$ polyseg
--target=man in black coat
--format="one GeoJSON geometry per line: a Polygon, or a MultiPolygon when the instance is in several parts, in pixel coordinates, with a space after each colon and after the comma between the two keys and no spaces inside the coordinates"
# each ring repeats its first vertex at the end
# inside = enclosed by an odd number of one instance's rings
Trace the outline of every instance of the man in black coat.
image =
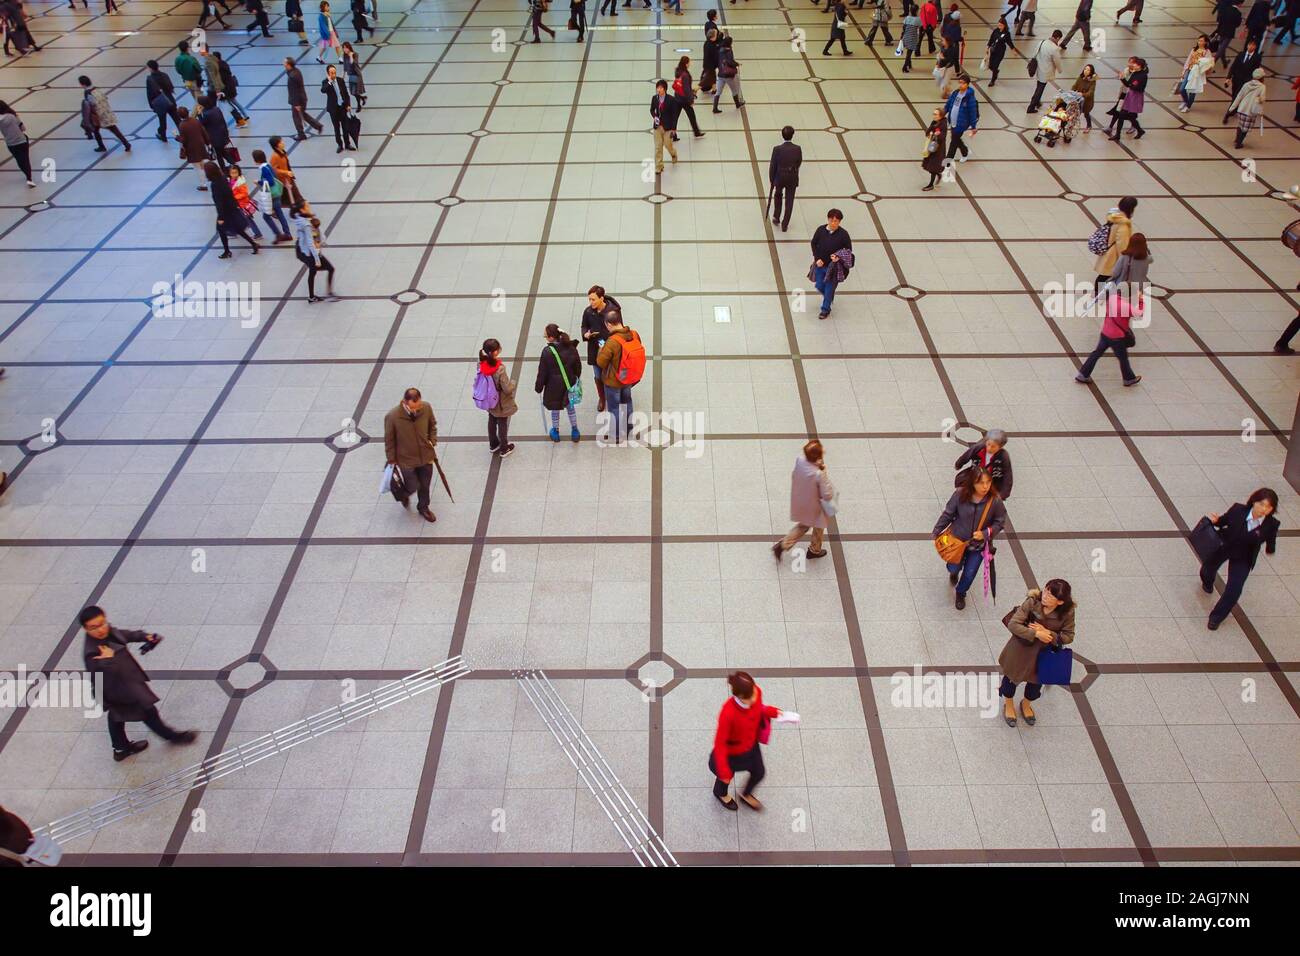
{"type": "Polygon", "coordinates": [[[802,161],[802,152],[800,147],[792,142],[796,130],[787,124],[782,130],[783,142],[773,148],[769,166],[769,186],[772,197],[772,221],[774,225],[779,223],[783,232],[787,231],[791,217],[796,189],[799,184],[799,172],[802,161]]]}
{"type": "Polygon", "coordinates": [[[173,744],[189,744],[197,738],[197,731],[176,731],[162,721],[156,706],[158,699],[149,686],[149,677],[129,651],[128,643],[145,643],[146,651],[162,641],[158,635],[136,630],[121,630],[110,625],[103,610],[93,604],[80,611],[79,620],[86,634],[83,656],[86,668],[90,673],[102,675],[102,707],[106,712],[115,761],[120,761],[147,748],[147,740],[129,741],[124,725],[129,721],[142,721],[156,733],[173,744]]]}
{"type": "Polygon", "coordinates": [[[213,95],[209,94],[200,100],[201,111],[198,118],[205,131],[207,132],[215,160],[223,172],[228,162],[226,151],[230,144],[230,138],[226,119],[213,95]]]}
{"type": "Polygon", "coordinates": [[[656,92],[650,103],[650,114],[652,118],[655,149],[654,153],[656,174],[662,173],[664,167],[662,151],[666,148],[674,165],[679,161],[673,142],[673,137],[682,108],[680,99],[668,93],[668,83],[661,79],[656,82],[656,92]]]}
{"type": "Polygon", "coordinates": [[[1076,32],[1081,32],[1084,44],[1083,48],[1084,52],[1092,50],[1091,31],[1090,22],[1093,4],[1093,0],[1080,0],[1077,7],[1073,24],[1060,44],[1062,51],[1066,50],[1069,42],[1076,32]]]}
{"type": "Polygon", "coordinates": [[[1216,27],[1214,33],[1218,36],[1219,40],[1216,52],[1216,60],[1221,62],[1226,66],[1228,62],[1228,54],[1230,44],[1242,22],[1242,14],[1237,4],[1229,0],[1223,0],[1216,9],[1216,27]]]}
{"type": "Polygon", "coordinates": [[[269,31],[269,17],[262,0],[245,0],[245,5],[248,12],[254,16],[254,20],[247,25],[245,33],[251,33],[260,28],[263,37],[270,38],[274,35],[269,31]]]}
{"type": "Polygon", "coordinates": [[[702,69],[700,87],[700,92],[712,92],[716,82],[719,63],[719,39],[721,35],[719,31],[710,30],[703,45],[702,60],[702,69]]]}
{"type": "Polygon", "coordinates": [[[1209,614],[1207,628],[1214,631],[1230,613],[1242,594],[1247,577],[1255,565],[1261,546],[1271,555],[1275,552],[1277,535],[1280,525],[1275,515],[1278,499],[1273,489],[1261,488],[1252,493],[1245,504],[1235,503],[1223,515],[1211,514],[1207,516],[1220,535],[1223,545],[1201,565],[1200,574],[1202,589],[1207,593],[1213,593],[1213,581],[1220,567],[1227,561],[1228,573],[1223,594],[1209,614]]]}
{"type": "Polygon", "coordinates": [[[1254,40],[1257,45],[1262,43],[1270,21],[1271,0],[1257,0],[1246,16],[1246,34],[1248,40],[1254,40]]]}
{"type": "MultiPolygon", "coordinates": [[[[1237,54],[1229,68],[1229,75],[1231,87],[1231,94],[1228,101],[1229,105],[1235,99],[1242,86],[1252,79],[1253,71],[1262,65],[1262,55],[1255,40],[1251,39],[1247,41],[1245,48],[1237,54]]],[[[1228,121],[1229,113],[1224,114],[1224,123],[1228,121]]]]}
{"type": "Polygon", "coordinates": [[[157,60],[148,60],[147,65],[149,71],[146,78],[146,95],[148,104],[158,117],[159,125],[156,135],[160,141],[166,142],[167,120],[169,115],[179,129],[181,120],[178,114],[175,99],[174,85],[169,76],[160,70],[157,60]]]}
{"type": "Polygon", "coordinates": [[[291,107],[296,131],[295,140],[302,141],[308,137],[304,129],[304,122],[311,126],[318,134],[323,132],[323,125],[316,120],[308,110],[308,103],[304,79],[293,58],[285,57],[284,64],[288,93],[288,102],[291,107]]]}
{"type": "Polygon", "coordinates": [[[607,335],[605,316],[610,311],[622,312],[621,304],[612,296],[607,294],[603,286],[593,285],[588,292],[589,305],[584,311],[581,322],[581,337],[587,344],[587,363],[593,369],[598,397],[597,412],[606,411],[606,406],[602,374],[597,364],[597,357],[607,335]]]}
{"type": "Polygon", "coordinates": [[[852,240],[847,231],[841,227],[843,212],[837,208],[831,208],[827,214],[827,224],[819,227],[814,233],[810,242],[814,261],[814,274],[816,289],[823,295],[819,319],[826,319],[830,314],[837,284],[829,275],[832,260],[838,252],[844,249],[852,250],[852,240]]]}

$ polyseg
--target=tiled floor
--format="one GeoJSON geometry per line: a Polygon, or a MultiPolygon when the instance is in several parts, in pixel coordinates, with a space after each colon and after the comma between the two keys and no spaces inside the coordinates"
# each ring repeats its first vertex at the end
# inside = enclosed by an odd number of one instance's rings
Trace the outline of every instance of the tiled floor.
{"type": "MultiPolygon", "coordinates": [[[[155,144],[140,73],[191,29],[195,4],[131,0],[113,18],[36,3],[41,55],[0,65],[0,95],[23,114],[49,178],[27,191],[6,156],[0,172],[0,464],[15,477],[0,503],[0,667],[78,667],[77,610],[89,601],[169,639],[148,662],[169,721],[201,730],[201,746],[111,762],[103,725],[70,711],[13,710],[0,729],[0,801],[37,825],[337,704],[346,688],[368,689],[460,653],[476,668],[469,677],[76,841],[71,861],[633,862],[510,674],[519,665],[542,667],[682,863],[1300,862],[1300,556],[1293,536],[1299,498],[1281,477],[1300,365],[1268,350],[1296,307],[1296,260],[1276,240],[1296,209],[1280,195],[1300,177],[1300,136],[1287,89],[1300,53],[1269,46],[1268,128],[1248,141],[1254,179],[1232,151],[1221,72],[1186,117],[1169,93],[1191,39],[1209,24],[1208,2],[1150,0],[1139,32],[1097,18],[1101,117],[1127,54],[1151,60],[1150,135],[1115,146],[1096,132],[1047,151],[1021,125],[1032,84],[1014,56],[984,101],[972,159],[935,193],[921,194],[920,129],[937,99],[925,57],[905,76],[890,44],[863,47],[864,13],[854,12],[852,60],[820,56],[827,18],[804,0],[751,0],[721,9],[736,40],[748,109],[699,113],[708,138],[681,140],[682,163],[647,182],[649,84],[688,49],[699,69],[703,13],[595,15],[589,42],[520,43],[525,15],[515,0],[405,0],[385,5],[377,40],[362,47],[370,98],[355,167],[339,164],[328,137],[294,146],[293,164],[326,229],[342,301],[307,306],[303,271],[283,247],[217,260],[210,205],[169,145],[155,144]],[[529,391],[546,322],[574,328],[591,283],[616,294],[655,358],[635,401],[667,426],[660,447],[600,448],[590,399],[579,410],[584,442],[550,444],[529,391]],[[998,620],[1031,581],[1069,578],[1079,601],[1076,686],[1046,692],[1037,727],[1012,729],[970,707],[900,707],[891,674],[991,674],[1006,635],[998,620]],[[1134,356],[1143,384],[1123,390],[1109,358],[1089,389],[1070,380],[1097,335],[1093,318],[1045,318],[1038,295],[1046,283],[1092,278],[1085,239],[1122,193],[1139,196],[1138,225],[1151,239],[1159,307],[1134,356]],[[1005,427],[1017,475],[998,597],[957,612],[927,535],[949,492],[958,439],[1005,427]],[[1238,614],[1211,634],[1185,530],[1263,483],[1280,491],[1284,538],[1254,571],[1238,614]],[[728,668],[754,670],[769,701],[803,714],[767,748],[766,813],[727,814],[710,801],[706,758],[728,668]],[[383,415],[412,384],[434,404],[455,504],[435,493],[436,526],[378,496],[383,415]],[[788,469],[802,441],[822,435],[841,501],[830,561],[776,568],[766,546],[787,525],[788,469]],[[524,387],[512,459],[490,460],[469,393],[476,347],[496,336],[524,387]],[[859,263],[825,323],[807,303],[807,238],[830,204],[845,208],[859,263]],[[260,319],[155,317],[152,288],[175,277],[259,283],[260,319]],[[796,125],[806,161],[791,232],[771,232],[762,217],[767,155],[784,123],[796,125]],[[92,153],[74,119],[80,72],[110,92],[136,150],[92,153]],[[345,451],[330,439],[354,424],[367,439],[345,451]],[[788,41],[792,27],[808,31],[807,54],[788,41]]],[[[254,120],[234,137],[244,155],[290,129],[279,60],[299,49],[276,10],[271,41],[216,31],[254,120]]],[[[962,4],[975,66],[996,7],[962,4]]],[[[1042,0],[1038,34],[1069,25],[1074,0],[1042,0]]],[[[314,105],[322,68],[304,63],[314,105]]],[[[1076,40],[1065,75],[1084,64],[1076,40]]]]}

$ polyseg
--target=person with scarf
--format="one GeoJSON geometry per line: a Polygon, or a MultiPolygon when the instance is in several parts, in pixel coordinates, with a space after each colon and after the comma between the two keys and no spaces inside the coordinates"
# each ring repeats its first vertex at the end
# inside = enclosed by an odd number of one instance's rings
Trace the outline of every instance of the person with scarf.
{"type": "Polygon", "coordinates": [[[519,410],[515,398],[517,383],[512,382],[506,369],[500,358],[501,346],[498,340],[491,338],[485,340],[478,354],[478,373],[492,379],[499,400],[488,412],[488,437],[490,451],[503,459],[512,454],[516,446],[508,441],[509,419],[519,410]]]}

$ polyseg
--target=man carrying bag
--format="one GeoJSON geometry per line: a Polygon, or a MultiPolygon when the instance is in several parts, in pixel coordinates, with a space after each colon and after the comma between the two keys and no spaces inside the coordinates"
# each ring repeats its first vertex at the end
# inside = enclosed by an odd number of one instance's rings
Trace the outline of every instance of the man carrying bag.
{"type": "Polygon", "coordinates": [[[417,494],[417,512],[429,523],[437,520],[430,508],[430,491],[433,471],[436,464],[437,424],[431,406],[422,400],[420,389],[412,387],[407,389],[400,404],[388,412],[384,420],[384,441],[387,464],[394,466],[392,488],[394,495],[404,507],[409,508],[411,494],[417,494]]]}

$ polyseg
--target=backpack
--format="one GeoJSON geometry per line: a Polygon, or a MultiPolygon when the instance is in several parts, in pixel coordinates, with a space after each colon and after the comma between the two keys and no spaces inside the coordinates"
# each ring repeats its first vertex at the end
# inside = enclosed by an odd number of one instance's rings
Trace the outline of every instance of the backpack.
{"type": "Polygon", "coordinates": [[[644,374],[646,362],[646,355],[644,347],[638,333],[630,330],[633,337],[631,340],[620,339],[621,344],[619,365],[617,371],[617,378],[624,387],[638,384],[644,374]]]}
{"type": "Polygon", "coordinates": [[[500,403],[500,396],[494,378],[480,371],[477,375],[472,392],[473,401],[476,407],[485,411],[490,411],[500,403]]]}
{"type": "Polygon", "coordinates": [[[672,86],[673,93],[680,98],[685,98],[685,92],[681,73],[675,79],[672,86]]]}
{"type": "Polygon", "coordinates": [[[1088,240],[1088,251],[1096,255],[1102,255],[1109,249],[1110,241],[1111,223],[1107,222],[1097,228],[1088,240]]]}

